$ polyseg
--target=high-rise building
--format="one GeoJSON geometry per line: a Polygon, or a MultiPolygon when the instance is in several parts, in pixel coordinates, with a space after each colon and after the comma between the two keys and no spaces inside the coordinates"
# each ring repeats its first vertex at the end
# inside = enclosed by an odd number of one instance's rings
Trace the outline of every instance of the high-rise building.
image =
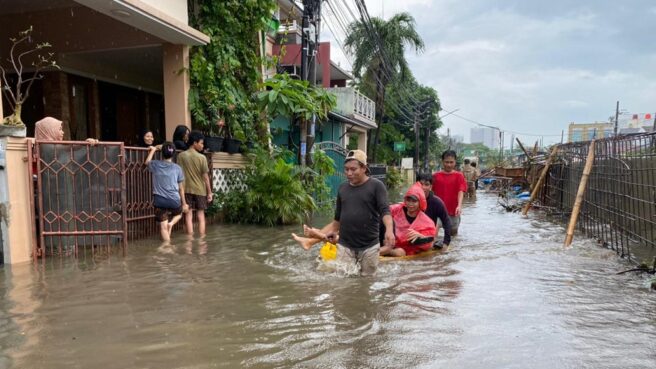
{"type": "Polygon", "coordinates": [[[487,127],[477,127],[475,128],[471,128],[470,135],[470,143],[480,143],[491,149],[499,149],[499,130],[487,127]]]}

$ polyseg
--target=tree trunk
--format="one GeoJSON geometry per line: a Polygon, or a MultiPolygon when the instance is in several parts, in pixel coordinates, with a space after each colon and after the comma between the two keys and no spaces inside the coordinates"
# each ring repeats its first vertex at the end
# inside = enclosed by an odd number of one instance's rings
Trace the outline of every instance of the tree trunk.
{"type": "Polygon", "coordinates": [[[11,115],[6,117],[2,120],[2,124],[10,126],[24,126],[24,124],[21,118],[22,104],[18,103],[15,107],[14,111],[11,115]]]}

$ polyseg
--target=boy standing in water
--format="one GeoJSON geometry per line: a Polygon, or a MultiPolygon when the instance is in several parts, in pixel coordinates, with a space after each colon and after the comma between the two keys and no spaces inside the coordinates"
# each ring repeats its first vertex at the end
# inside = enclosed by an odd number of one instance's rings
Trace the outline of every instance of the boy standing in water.
{"type": "Polygon", "coordinates": [[[432,185],[433,193],[443,201],[445,205],[451,221],[451,236],[455,236],[458,232],[459,227],[464,194],[467,190],[467,183],[464,176],[461,172],[455,170],[457,154],[452,150],[448,150],[442,153],[442,170],[433,174],[433,181],[432,185]]]}
{"type": "Polygon", "coordinates": [[[171,142],[166,142],[161,146],[162,160],[152,160],[154,154],[159,148],[155,146],[150,146],[148,155],[145,162],[152,175],[153,195],[153,204],[155,208],[155,215],[156,219],[160,224],[160,233],[163,241],[170,241],[170,236],[173,226],[181,219],[182,213],[188,211],[188,206],[185,200],[185,195],[183,183],[184,177],[182,170],[178,165],[171,161],[175,152],[175,148],[171,142]]]}
{"type": "MultiPolygon", "coordinates": [[[[188,142],[189,148],[178,156],[177,162],[182,168],[184,172],[185,182],[184,181],[186,201],[191,209],[195,210],[198,221],[199,234],[205,235],[205,211],[212,200],[213,194],[211,190],[209,175],[209,168],[207,158],[201,154],[204,148],[204,135],[197,131],[192,131],[189,135],[188,142]]],[[[191,211],[185,214],[185,220],[186,230],[188,234],[193,234],[193,215],[191,211]]]]}

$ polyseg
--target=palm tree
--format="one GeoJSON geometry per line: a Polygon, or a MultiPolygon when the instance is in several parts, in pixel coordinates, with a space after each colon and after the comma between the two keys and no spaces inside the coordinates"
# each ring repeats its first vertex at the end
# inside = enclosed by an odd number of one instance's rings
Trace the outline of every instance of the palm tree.
{"type": "Polygon", "coordinates": [[[373,140],[369,139],[369,155],[372,161],[376,162],[376,149],[378,144],[380,128],[384,117],[385,87],[390,80],[397,77],[403,81],[411,75],[405,56],[406,47],[414,48],[417,53],[424,49],[424,42],[416,31],[414,18],[406,11],[395,15],[387,21],[378,17],[371,18],[371,24],[365,24],[361,20],[351,23],[348,28],[348,34],[344,43],[347,52],[354,57],[353,72],[365,91],[373,91],[374,99],[376,103],[376,120],[378,124],[373,140]]]}

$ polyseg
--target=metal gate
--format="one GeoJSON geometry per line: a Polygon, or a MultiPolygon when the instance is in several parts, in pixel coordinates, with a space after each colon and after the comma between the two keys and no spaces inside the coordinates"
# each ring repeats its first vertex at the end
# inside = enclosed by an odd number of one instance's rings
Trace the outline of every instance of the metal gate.
{"type": "Polygon", "coordinates": [[[331,197],[336,198],[339,187],[342,183],[346,181],[346,177],[344,173],[344,161],[348,152],[345,148],[338,144],[333,142],[323,142],[316,144],[317,148],[325,152],[334,162],[335,174],[327,177],[327,182],[331,190],[331,197]]]}
{"type": "Polygon", "coordinates": [[[40,251],[35,249],[35,254],[50,255],[78,255],[79,246],[90,246],[93,254],[97,246],[121,245],[124,254],[127,244],[126,192],[124,147],[123,143],[52,142],[36,142],[36,187],[37,199],[36,214],[40,251]]]}

